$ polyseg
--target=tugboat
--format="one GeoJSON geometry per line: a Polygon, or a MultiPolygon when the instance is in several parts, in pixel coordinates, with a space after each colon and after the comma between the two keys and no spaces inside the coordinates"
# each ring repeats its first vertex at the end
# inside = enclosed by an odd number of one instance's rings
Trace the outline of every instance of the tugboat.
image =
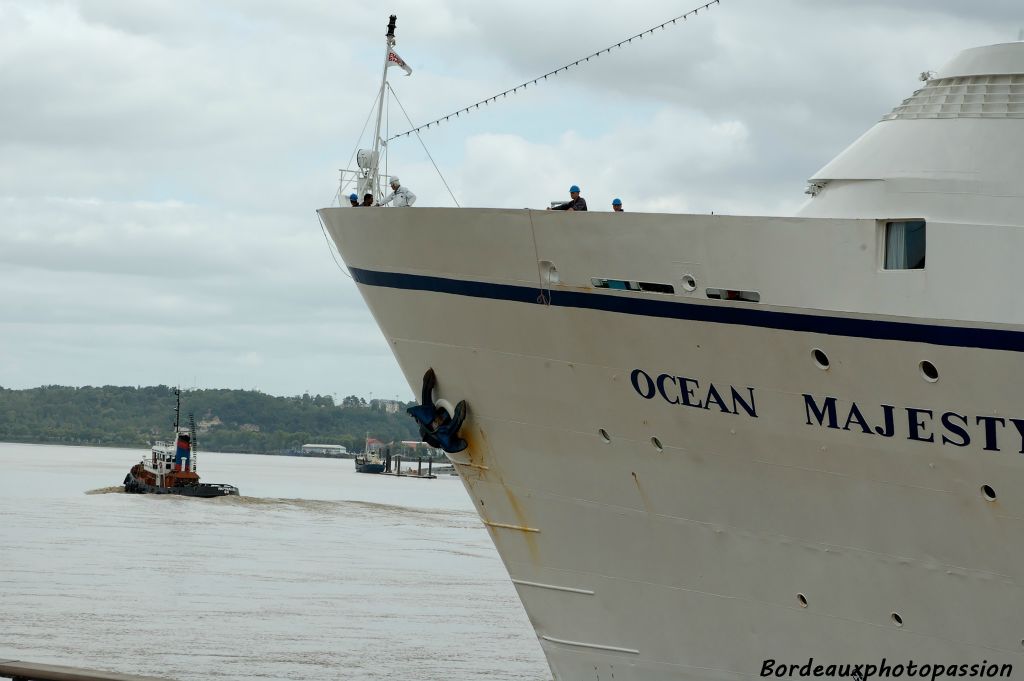
{"type": "Polygon", "coordinates": [[[356,472],[376,474],[383,473],[386,468],[385,462],[381,459],[380,450],[384,446],[382,442],[368,436],[367,435],[364,453],[356,456],[354,461],[356,472]]]}
{"type": "Polygon", "coordinates": [[[176,402],[174,427],[176,438],[175,443],[157,442],[153,445],[150,457],[133,466],[124,479],[124,490],[128,493],[172,494],[208,498],[240,494],[233,485],[200,483],[196,468],[196,432],[194,418],[190,415],[188,429],[180,428],[180,391],[175,389],[176,402]]]}

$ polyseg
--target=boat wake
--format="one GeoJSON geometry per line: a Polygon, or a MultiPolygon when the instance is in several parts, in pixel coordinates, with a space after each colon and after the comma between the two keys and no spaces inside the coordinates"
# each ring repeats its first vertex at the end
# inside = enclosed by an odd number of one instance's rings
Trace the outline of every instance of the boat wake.
{"type": "Polygon", "coordinates": [[[85,494],[89,495],[119,493],[124,493],[124,489],[122,485],[103,487],[85,491],[85,494]]]}
{"type": "Polygon", "coordinates": [[[217,503],[233,506],[252,507],[260,507],[268,509],[297,510],[327,515],[340,515],[349,516],[354,512],[372,512],[377,518],[414,516],[426,519],[431,518],[446,519],[450,520],[454,518],[476,521],[476,514],[470,511],[414,507],[357,500],[322,500],[291,498],[252,497],[240,495],[217,498],[217,503]]]}

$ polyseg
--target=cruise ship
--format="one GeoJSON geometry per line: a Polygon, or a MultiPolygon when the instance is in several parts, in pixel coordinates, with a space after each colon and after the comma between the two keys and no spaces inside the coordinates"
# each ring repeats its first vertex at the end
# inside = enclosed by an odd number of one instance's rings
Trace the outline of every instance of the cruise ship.
{"type": "Polygon", "coordinates": [[[826,677],[1006,677],[1024,666],[1024,298],[1024,41],[964,50],[809,180],[807,202],[794,217],[776,217],[429,208],[370,210],[325,207],[319,213],[408,381],[417,393],[428,370],[437,378],[428,398],[445,411],[464,400],[463,450],[449,454],[515,585],[556,681],[628,681],[826,677]]]}

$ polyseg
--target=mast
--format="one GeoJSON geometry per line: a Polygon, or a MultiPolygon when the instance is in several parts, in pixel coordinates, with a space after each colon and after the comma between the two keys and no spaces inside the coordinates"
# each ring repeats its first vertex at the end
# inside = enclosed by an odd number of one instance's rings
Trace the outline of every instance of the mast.
{"type": "Polygon", "coordinates": [[[381,84],[377,102],[377,112],[372,151],[371,161],[368,174],[360,184],[360,198],[366,193],[372,193],[376,201],[379,197],[379,174],[381,142],[380,133],[386,92],[389,55],[396,42],[395,35],[397,15],[390,15],[386,36],[386,45],[381,84]]]}
{"type": "Polygon", "coordinates": [[[174,392],[176,399],[174,429],[174,436],[176,441],[180,425],[180,388],[176,387],[174,392]]]}

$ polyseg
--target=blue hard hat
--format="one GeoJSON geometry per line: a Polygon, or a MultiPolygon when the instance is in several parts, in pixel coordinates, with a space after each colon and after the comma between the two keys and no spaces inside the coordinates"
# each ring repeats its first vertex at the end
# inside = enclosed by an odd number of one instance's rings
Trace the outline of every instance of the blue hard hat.
{"type": "Polygon", "coordinates": [[[358,197],[356,193],[352,193],[349,197],[350,201],[358,201],[358,197]]]}
{"type": "Polygon", "coordinates": [[[580,188],[576,185],[572,185],[569,190],[570,193],[578,193],[580,192],[580,188]]]}
{"type": "Polygon", "coordinates": [[[621,199],[617,198],[616,198],[612,200],[612,205],[622,205],[622,203],[621,199]]]}

